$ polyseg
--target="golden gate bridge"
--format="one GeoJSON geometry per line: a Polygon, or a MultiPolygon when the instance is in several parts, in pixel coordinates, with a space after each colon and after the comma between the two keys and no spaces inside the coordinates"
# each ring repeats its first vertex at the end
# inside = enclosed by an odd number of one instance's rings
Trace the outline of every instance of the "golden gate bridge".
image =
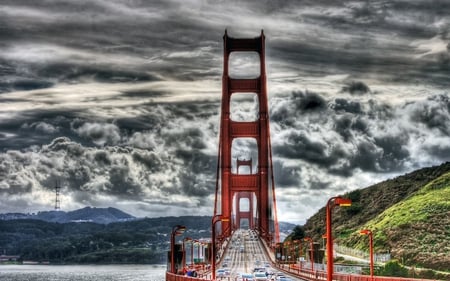
{"type": "Polygon", "coordinates": [[[261,262],[263,267],[270,268],[281,276],[286,273],[287,279],[315,281],[394,281],[417,280],[404,278],[374,276],[374,270],[372,246],[372,233],[369,229],[361,230],[361,234],[369,236],[370,246],[370,275],[339,273],[335,272],[333,261],[334,253],[333,247],[332,212],[335,207],[344,207],[352,204],[349,199],[338,196],[329,199],[326,206],[326,233],[322,236],[326,241],[326,249],[325,253],[326,267],[316,268],[314,254],[316,250],[313,241],[309,238],[305,238],[304,243],[310,243],[309,258],[311,262],[308,266],[286,257],[292,255],[292,248],[297,249],[302,240],[281,244],[276,208],[275,184],[272,160],[265,64],[265,36],[263,31],[256,38],[233,38],[225,31],[223,38],[223,54],[224,58],[222,82],[222,97],[219,138],[217,171],[213,217],[211,223],[212,237],[205,242],[196,241],[198,252],[201,245],[205,245],[202,251],[206,263],[194,266],[193,256],[194,242],[189,238],[184,239],[182,245],[176,243],[175,237],[182,234],[186,228],[181,225],[174,226],[171,233],[171,248],[168,254],[168,266],[166,274],[166,281],[187,281],[224,279],[230,281],[271,280],[266,276],[259,277],[255,274],[243,275],[242,271],[253,271],[261,262]],[[240,78],[230,77],[229,56],[235,52],[250,52],[257,53],[259,58],[259,76],[252,78],[240,78]],[[231,118],[231,99],[233,94],[255,94],[258,102],[257,120],[236,121],[231,118]],[[236,139],[249,138],[256,140],[257,158],[241,159],[232,152],[236,139]],[[189,276],[185,275],[186,254],[185,240],[191,242],[191,267],[196,273],[189,276]],[[244,221],[250,231],[242,231],[244,221]],[[240,173],[241,167],[246,167],[246,173],[240,173]],[[243,200],[248,203],[245,209],[242,204],[243,200]]]}

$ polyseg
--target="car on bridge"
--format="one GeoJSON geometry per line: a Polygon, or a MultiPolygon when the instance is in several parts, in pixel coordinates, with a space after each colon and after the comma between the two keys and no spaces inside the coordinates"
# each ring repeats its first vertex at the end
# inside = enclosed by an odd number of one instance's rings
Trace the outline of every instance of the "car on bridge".
{"type": "Polygon", "coordinates": [[[255,272],[254,275],[254,280],[257,281],[264,281],[268,280],[268,277],[266,273],[264,272],[255,272]]]}
{"type": "Polygon", "coordinates": [[[227,277],[226,274],[226,270],[224,269],[218,269],[216,272],[216,277],[219,278],[223,278],[227,277]]]}
{"type": "Polygon", "coordinates": [[[256,266],[253,270],[254,274],[256,272],[264,272],[264,273],[266,272],[266,268],[264,267],[256,266]]]}
{"type": "Polygon", "coordinates": [[[238,274],[238,275],[236,279],[238,281],[255,281],[253,274],[249,273],[242,273],[238,274]]]}
{"type": "Polygon", "coordinates": [[[273,280],[279,281],[279,279],[286,278],[287,278],[284,274],[280,272],[277,272],[273,274],[271,278],[273,280]]]}

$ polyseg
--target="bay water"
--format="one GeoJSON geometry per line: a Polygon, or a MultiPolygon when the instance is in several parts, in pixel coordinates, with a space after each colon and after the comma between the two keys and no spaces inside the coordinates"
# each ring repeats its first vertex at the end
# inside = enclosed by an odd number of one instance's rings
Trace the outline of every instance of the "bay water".
{"type": "Polygon", "coordinates": [[[0,265],[0,281],[145,281],[164,281],[165,277],[166,265],[0,265]]]}

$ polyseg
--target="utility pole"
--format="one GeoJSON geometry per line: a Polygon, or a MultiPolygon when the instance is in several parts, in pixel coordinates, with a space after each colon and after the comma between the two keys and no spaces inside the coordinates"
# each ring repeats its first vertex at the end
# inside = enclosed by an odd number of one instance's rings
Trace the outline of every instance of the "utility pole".
{"type": "Polygon", "coordinates": [[[55,211],[61,210],[60,209],[60,188],[62,188],[58,185],[58,181],[56,181],[55,190],[55,211]]]}

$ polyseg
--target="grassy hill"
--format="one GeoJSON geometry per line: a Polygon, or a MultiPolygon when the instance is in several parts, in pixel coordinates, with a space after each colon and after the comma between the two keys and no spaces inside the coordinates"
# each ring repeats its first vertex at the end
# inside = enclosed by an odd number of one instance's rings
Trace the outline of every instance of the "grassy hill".
{"type": "MultiPolygon", "coordinates": [[[[392,256],[409,264],[417,266],[442,270],[448,270],[450,265],[450,172],[449,172],[432,181],[404,200],[390,207],[373,219],[364,224],[362,228],[372,229],[374,236],[374,248],[381,251],[390,250],[392,256]]],[[[364,243],[359,234],[355,232],[347,239],[343,239],[344,244],[365,249],[367,242],[364,243]]]]}
{"type": "MultiPolygon", "coordinates": [[[[359,229],[371,229],[374,233],[374,244],[375,252],[391,252],[391,256],[407,265],[423,267],[441,270],[449,270],[450,266],[450,163],[446,163],[439,166],[421,169],[405,175],[362,189],[343,195],[352,199],[353,203],[352,207],[346,208],[335,208],[333,212],[333,225],[334,235],[337,243],[356,248],[368,250],[367,237],[359,236],[359,229]]],[[[322,208],[319,212],[309,219],[304,227],[306,234],[314,237],[318,242],[325,231],[325,208],[322,208]]]]}

